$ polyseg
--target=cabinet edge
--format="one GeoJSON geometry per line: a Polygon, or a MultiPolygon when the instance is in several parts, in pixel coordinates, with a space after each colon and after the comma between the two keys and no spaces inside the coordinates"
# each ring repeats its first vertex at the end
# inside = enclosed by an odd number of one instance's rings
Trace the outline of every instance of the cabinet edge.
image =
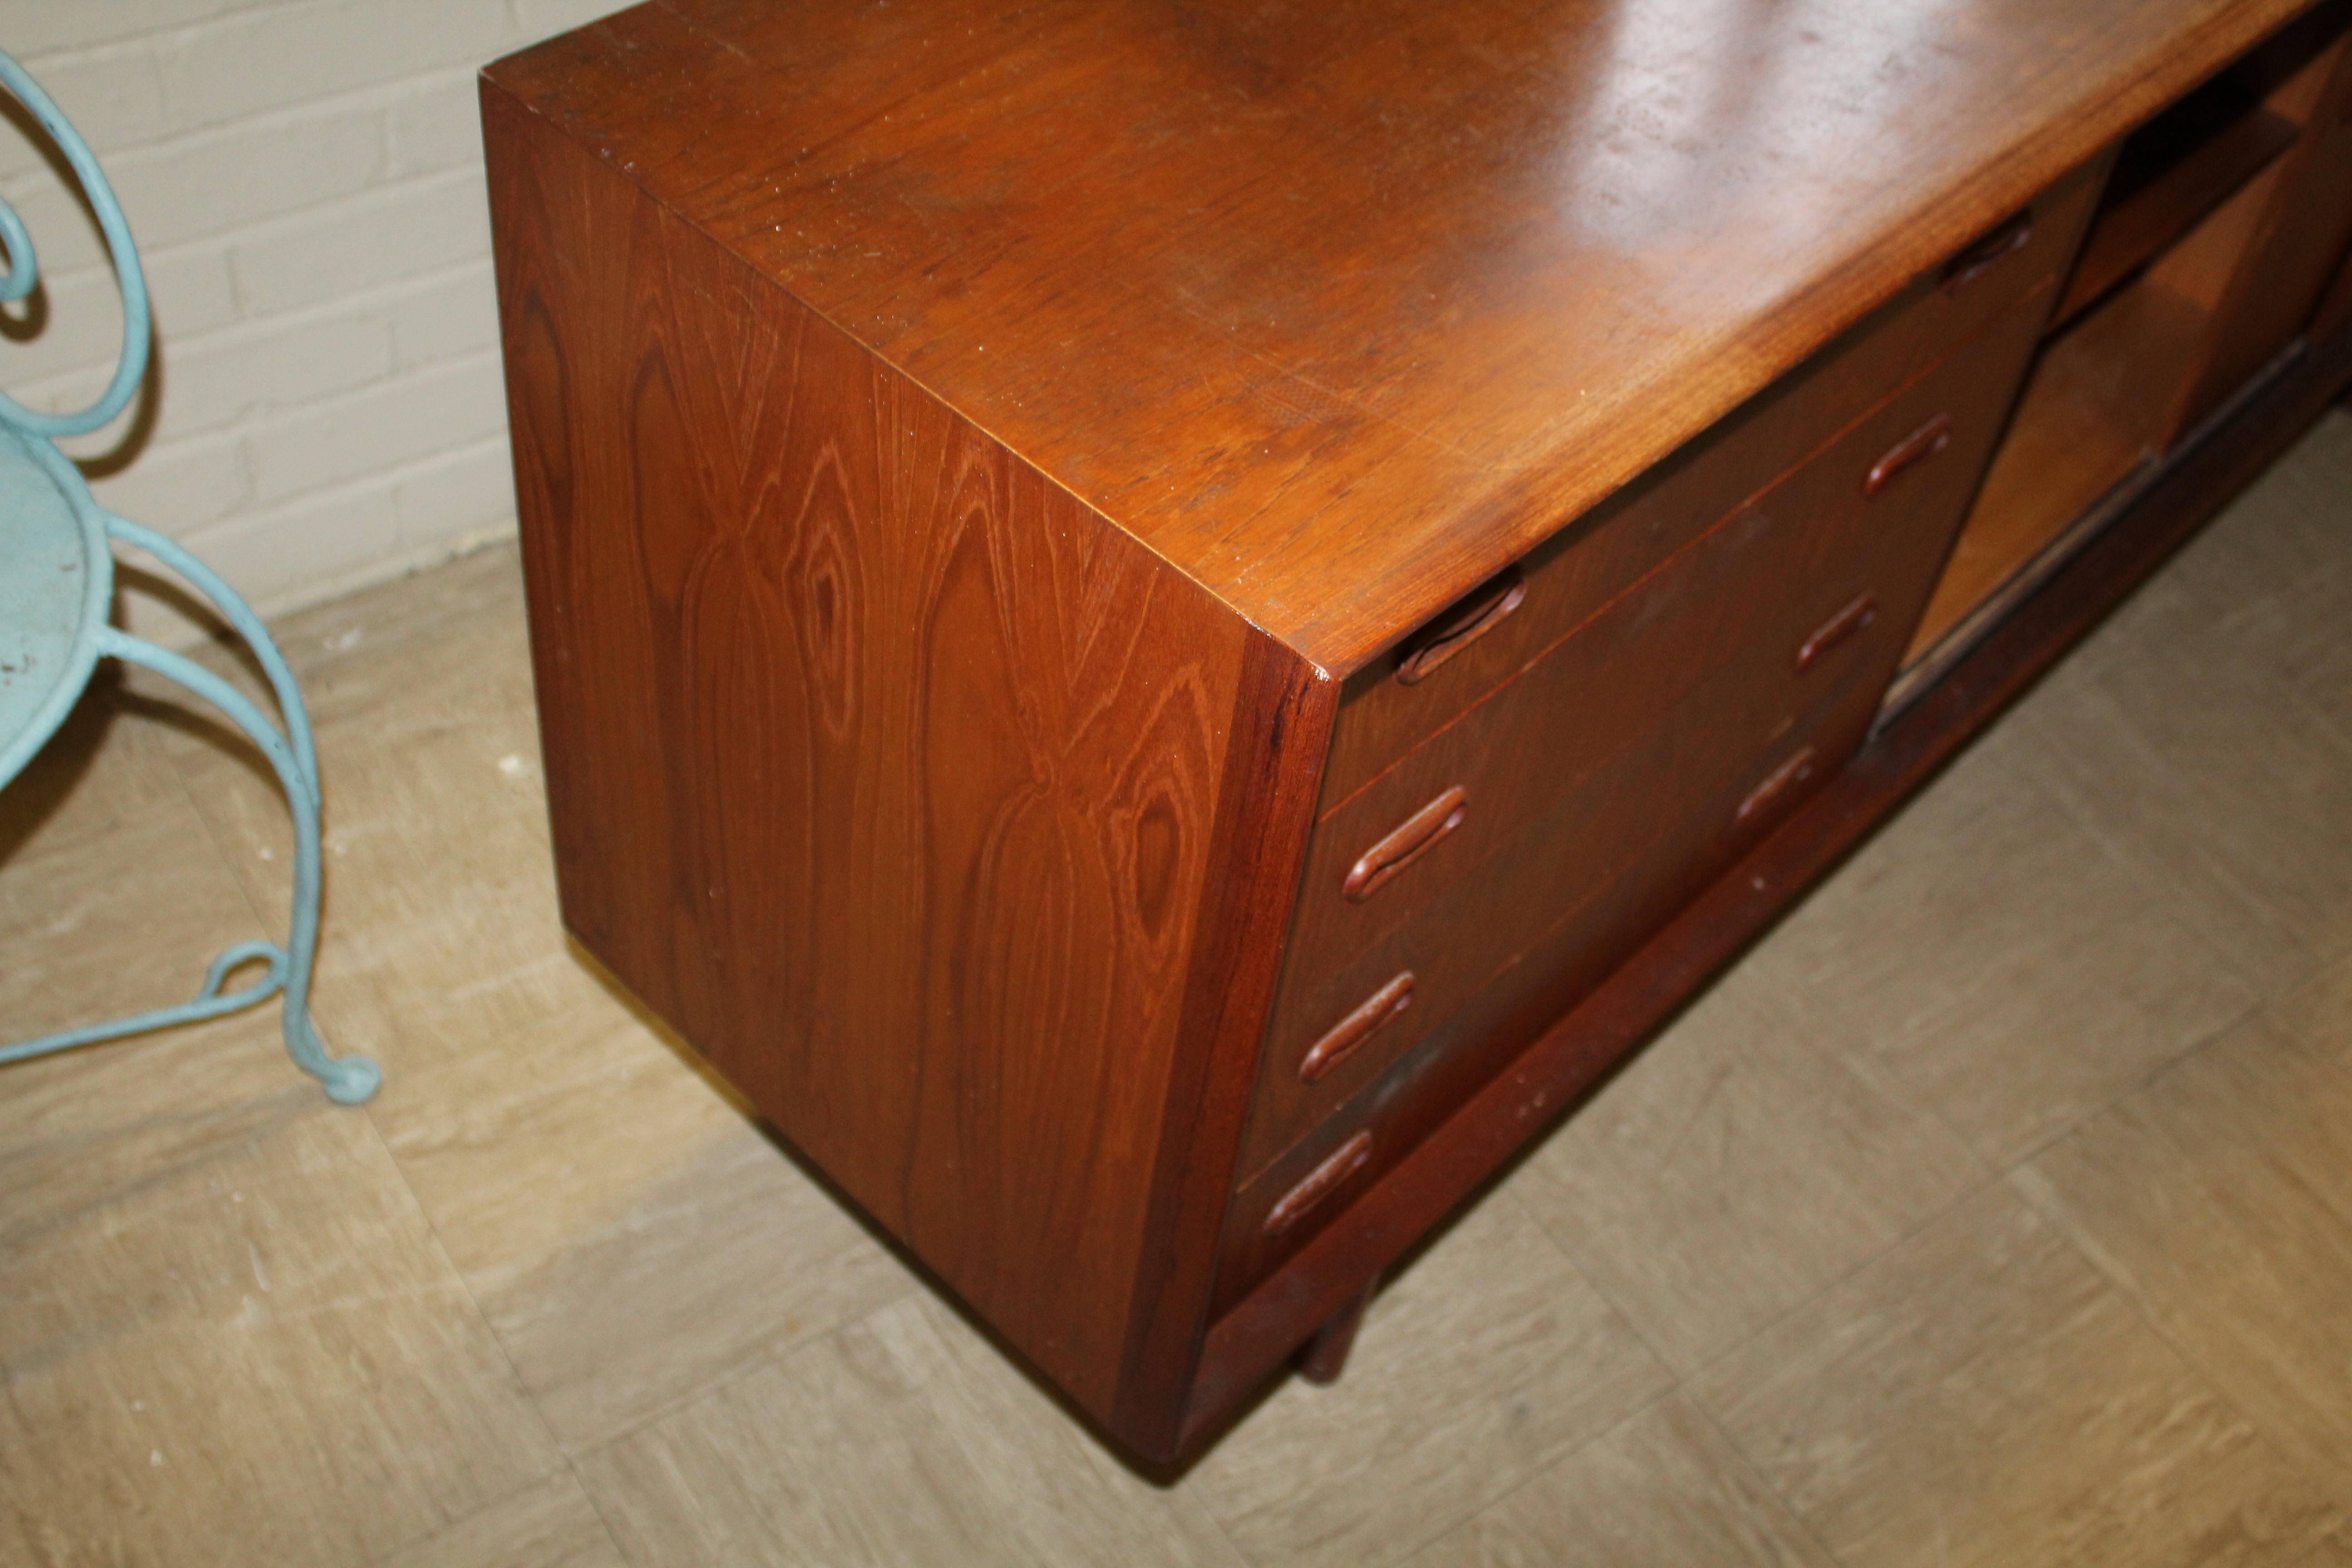
{"type": "Polygon", "coordinates": [[[1244,648],[1208,864],[1211,886],[1225,892],[1204,899],[1196,931],[1151,1189],[1147,1247],[1130,1301],[1128,1341],[1111,1425],[1117,1437],[1150,1460],[1167,1460],[1178,1448],[1187,1396],[1205,1340],[1218,1249],[1244,1127],[1338,704],[1339,682],[1273,637],[1254,629],[1244,648]]]}

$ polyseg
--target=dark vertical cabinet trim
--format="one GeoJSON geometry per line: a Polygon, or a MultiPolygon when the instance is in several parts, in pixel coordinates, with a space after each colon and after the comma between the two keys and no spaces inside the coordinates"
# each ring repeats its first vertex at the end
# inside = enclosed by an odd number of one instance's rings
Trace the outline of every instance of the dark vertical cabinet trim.
{"type": "Polygon", "coordinates": [[[1339,684],[1263,634],[1252,632],[1226,755],[1226,777],[1211,861],[1221,894],[1203,906],[1176,1078],[1171,1088],[1149,1233],[1155,1239],[1139,1268],[1121,1391],[1111,1429],[1138,1451],[1159,1459],[1174,1455],[1189,1389],[1207,1329],[1217,1245],[1234,1183],[1235,1166],[1338,701],[1339,684]]]}

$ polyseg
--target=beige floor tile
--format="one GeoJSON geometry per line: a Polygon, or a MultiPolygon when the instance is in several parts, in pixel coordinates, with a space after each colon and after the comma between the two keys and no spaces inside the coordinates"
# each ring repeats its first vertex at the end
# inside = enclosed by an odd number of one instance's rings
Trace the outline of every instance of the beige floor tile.
{"type": "MultiPolygon", "coordinates": [[[[70,1059],[84,1097],[113,1106],[114,1126],[23,1136],[12,1078],[0,1121],[0,1213],[5,1213],[7,1310],[0,1318],[8,1398],[0,1417],[0,1561],[331,1564],[369,1562],[522,1487],[561,1462],[551,1438],[411,1199],[371,1122],[298,1079],[254,1100],[158,1101],[139,1053],[100,1050],[70,1059]]],[[[247,1048],[266,1057],[276,1035],[269,1020],[247,1019],[247,1048]]]]}
{"type": "Polygon", "coordinates": [[[1733,972],[1566,1124],[1513,1176],[1509,1188],[1671,1366],[1688,1373],[1861,1265],[1990,1178],[1990,1173],[1935,1120],[1903,1108],[1815,1045],[1809,1024],[1785,994],[1769,948],[1733,972]]]}
{"type": "Polygon", "coordinates": [[[421,874],[386,859],[371,917],[336,961],[344,986],[322,993],[321,1011],[346,1039],[374,1048],[387,1071],[386,1087],[372,1109],[409,1182],[566,1446],[575,1450],[604,1442],[713,1384],[918,1287],[901,1266],[566,949],[544,872],[468,885],[464,869],[426,855],[421,874]],[[436,892],[420,885],[445,869],[452,879],[436,892]]]}
{"type": "MultiPolygon", "coordinates": [[[[502,637],[485,635],[436,649],[421,649],[403,663],[409,682],[394,700],[371,689],[361,701],[339,702],[331,691],[311,703],[322,777],[329,918],[357,931],[370,931],[379,918],[413,919],[434,907],[429,892],[496,876],[526,875],[537,884],[551,880],[543,789],[526,665],[502,637]],[[426,870],[436,861],[444,873],[436,882],[426,870]]],[[[287,904],[290,830],[282,795],[243,749],[183,735],[170,753],[189,795],[247,879],[258,906],[281,920],[287,904]]],[[[299,669],[307,689],[325,685],[299,669]]]]}
{"type": "Polygon", "coordinates": [[[1154,1488],[1121,1469],[990,1348],[928,1297],[903,1300],[752,1373],[582,1461],[586,1483],[635,1568],[674,1564],[1208,1564],[1238,1568],[1239,1560],[1192,1497],[1154,1488]]]}
{"type": "Polygon", "coordinates": [[[2328,720],[2339,734],[2352,739],[2352,641],[2342,629],[2352,623],[2352,542],[2343,525],[2343,497],[2352,493],[2352,415],[2337,410],[2242,494],[2221,523],[2201,535],[2160,578],[2166,596],[2140,595],[2129,609],[2149,602],[2153,613],[2132,616],[2135,647],[2120,656],[2122,664],[2222,659],[2328,720]]]}
{"type": "Polygon", "coordinates": [[[2292,1564],[2343,1517],[2303,1472],[2198,1374],[2061,1236],[2005,1186],[1994,1186],[1707,1370],[1692,1387],[1721,1426],[1844,1568],[2062,1563],[2084,1568],[2292,1564]]]}
{"type": "Polygon", "coordinates": [[[231,945],[266,935],[191,804],[175,792],[155,795],[141,810],[72,848],[0,863],[0,1028],[11,1041],[185,1002],[194,995],[214,956],[231,945]]]}
{"type": "Polygon", "coordinates": [[[604,1442],[704,1388],[918,1287],[905,1268],[566,948],[545,868],[475,870],[427,855],[423,874],[388,857],[366,901],[374,906],[334,972],[352,982],[320,1004],[354,1040],[380,1040],[388,1085],[372,1110],[420,1199],[565,1444],[575,1450],[604,1442]]]}
{"type": "MultiPolygon", "coordinates": [[[[329,900],[315,1015],[338,1048],[375,1056],[387,1081],[371,1110],[442,1238],[567,1447],[592,1447],[750,1366],[915,1288],[908,1273],[581,965],[566,947],[554,900],[518,576],[511,552],[487,552],[446,573],[376,591],[292,620],[283,637],[313,711],[328,802],[329,900]]],[[[230,749],[187,741],[171,753],[195,806],[238,868],[255,904],[283,919],[289,837],[283,800],[230,749]]]]}
{"type": "Polygon", "coordinates": [[[1252,1563],[1368,1565],[1402,1559],[1664,1393],[1672,1375],[1505,1192],[1476,1206],[1373,1302],[1344,1378],[1326,1389],[1294,1381],[1277,1391],[1199,1464],[1189,1481],[1252,1563]]]}
{"type": "Polygon", "coordinates": [[[876,1313],[866,1325],[921,1389],[940,1425],[954,1433],[987,1493],[1006,1507],[1006,1520],[1031,1549],[1026,1560],[1032,1563],[1205,1564],[1241,1568],[1244,1563],[1199,1498],[1182,1487],[1164,1488],[1138,1478],[954,1310],[926,1292],[876,1313]]]}
{"type": "Polygon", "coordinates": [[[2292,613],[2337,598],[2352,586],[2352,546],[2343,529],[2345,496],[2352,494],[2352,411],[2333,409],[2236,499],[2213,526],[2200,535],[2158,577],[2166,596],[2137,595],[2119,621],[2145,613],[2154,639],[2183,638],[2182,655],[2226,646],[2270,671],[2289,675],[2322,649],[2342,647],[2341,623],[2304,618],[2292,613]],[[2167,602],[2177,595],[2189,611],[2186,620],[2167,614],[2167,602]]]}
{"type": "Polygon", "coordinates": [[[165,754],[165,725],[125,699],[112,665],[102,664],[85,697],[49,742],[0,793],[0,866],[20,865],[47,854],[73,851],[143,817],[157,807],[181,805],[182,789],[165,754]]]}
{"type": "MultiPolygon", "coordinates": [[[[319,1016],[336,1047],[378,1054],[391,1076],[365,1114],[334,1109],[282,1058],[273,1011],[0,1070],[0,1561],[614,1564],[703,1561],[1198,1563],[1443,1561],[1787,1563],[1944,1562],[2352,1565],[2312,1471],[2345,1446],[2341,1137],[2352,1030],[2352,417],[2335,414],[1720,991],[1384,1295],[1339,1387],[1281,1389],[1174,1491],[1142,1484],[893,1259],[566,950],[554,912],[518,567],[509,547],[285,620],[278,629],[317,718],[328,771],[331,899],[319,1016]],[[2037,1150],[2022,1176],[1964,1197],[1977,1166],[2037,1150]],[[1631,1325],[1699,1378],[1686,1399],[1631,1325]],[[2268,1019],[2185,1057],[2258,999],[2268,1019]]],[[[283,921],[288,826],[274,782],[187,697],[139,675],[94,703],[0,800],[0,1013],[11,1036],[186,997],[213,952],[283,921]]]]}
{"type": "MultiPolygon", "coordinates": [[[[481,999],[496,994],[516,974],[553,962],[569,964],[545,843],[510,814],[504,822],[454,781],[436,784],[433,765],[461,742],[425,742],[383,762],[371,790],[346,789],[334,798],[315,1008],[324,1028],[381,1059],[389,1081],[397,1071],[412,1078],[456,1056],[479,1053],[481,999]],[[446,794],[447,813],[364,810],[394,792],[421,802],[446,794]]],[[[251,900],[281,921],[289,879],[282,847],[284,806],[255,788],[198,787],[196,806],[240,873],[251,900]]],[[[329,791],[335,791],[351,749],[325,739],[329,791]]],[[[541,813],[534,779],[526,810],[541,813]]]]}
{"type": "MultiPolygon", "coordinates": [[[[2281,597],[2274,631],[2263,639],[2262,670],[2277,678],[2296,698],[2329,722],[2338,735],[2352,741],[2352,639],[2343,636],[2342,628],[2352,622],[2352,549],[2336,538],[2336,559],[2300,576],[2281,597]]],[[[2336,481],[2352,487],[2352,473],[2346,473],[2336,481]]]]}
{"type": "MultiPolygon", "coordinates": [[[[466,701],[486,710],[498,706],[530,713],[528,647],[518,551],[510,542],[273,621],[272,633],[299,681],[314,722],[365,721],[373,715],[399,723],[466,701]],[[512,686],[518,673],[524,684],[519,694],[512,686]]],[[[269,698],[254,662],[233,639],[189,650],[194,658],[266,705],[269,698]]],[[[132,672],[128,684],[142,695],[185,702],[184,694],[146,672],[132,672]]]]}
{"type": "Polygon", "coordinates": [[[2352,493],[2352,415],[2331,415],[2054,672],[2003,727],[2018,732],[2014,757],[2109,851],[2172,890],[2168,904],[2232,965],[2273,995],[2307,980],[2313,963],[2352,953],[2352,531],[2344,526],[2344,496],[2352,493]]]}
{"type": "Polygon", "coordinates": [[[427,695],[426,710],[463,700],[528,721],[531,716],[528,638],[519,550],[509,541],[420,574],[379,586],[280,619],[275,628],[317,721],[396,718],[417,710],[419,694],[427,695]]]}
{"type": "Polygon", "coordinates": [[[2338,1501],[2352,1509],[2352,1252],[2351,1075],[2294,1044],[2259,1017],[2189,1058],[2021,1169],[2015,1180],[2202,1373],[2275,1440],[2330,1479],[2338,1501]]]}
{"type": "Polygon", "coordinates": [[[2132,597],[2082,652],[2085,669],[2116,668],[2149,660],[2198,658],[2219,650],[2284,674],[2323,647],[2341,645],[2340,627],[2298,619],[2287,613],[2316,587],[2325,594],[2341,593],[2352,555],[2342,528],[2344,496],[2352,493],[2352,415],[2336,409],[2322,418],[2283,458],[2259,477],[2152,582],[2132,597]]]}
{"type": "Polygon", "coordinates": [[[2318,1550],[2296,1564],[2294,1568],[2352,1568],[2352,1538],[2340,1533],[2322,1544],[2318,1550]]]}
{"type": "Polygon", "coordinates": [[[625,1560],[572,1473],[567,1468],[455,1523],[439,1533],[385,1560],[383,1568],[625,1568],[625,1560]]]}
{"type": "MultiPolygon", "coordinates": [[[[0,861],[0,1018],[11,1041],[189,1002],[217,952],[266,934],[198,816],[164,769],[165,786],[111,805],[137,806],[97,821],[73,847],[25,852],[0,861]]],[[[0,1155],[16,1168],[0,1227],[50,1221],[41,1184],[58,1184],[58,1201],[70,1207],[140,1178],[146,1160],[171,1157],[278,1117],[320,1092],[285,1058],[275,998],[245,1014],[109,1042],[0,1068],[0,1155]]],[[[106,727],[91,776],[132,773],[154,742],[146,721],[132,716],[106,727]]],[[[231,976],[232,990],[258,979],[257,964],[231,976]]]]}
{"type": "Polygon", "coordinates": [[[1914,1108],[1932,1110],[1991,1166],[2007,1168],[2252,1009],[2257,994],[2181,917],[2169,888],[2110,853],[2080,828],[2017,764],[2031,741],[2004,729],[1963,759],[1780,930],[1770,946],[1812,1028],[1914,1108]]]}
{"type": "MultiPolygon", "coordinates": [[[[432,1012],[442,997],[470,997],[561,952],[517,572],[511,551],[499,549],[293,618],[282,639],[311,705],[324,777],[327,892],[316,1012],[339,1042],[380,1057],[391,1081],[417,1071],[401,1051],[440,1057],[478,1051],[478,1044],[434,1016],[425,1026],[396,1031],[394,1016],[432,1012]]],[[[290,879],[289,816],[281,795],[240,748],[184,738],[169,752],[195,807],[267,919],[285,920],[290,879]]]]}
{"type": "MultiPolygon", "coordinates": [[[[552,886],[518,568],[510,548],[483,552],[436,573],[394,583],[290,618],[277,629],[311,713],[323,775],[326,903],[320,988],[321,1016],[332,1016],[345,990],[362,1011],[370,1000],[350,979],[403,959],[418,929],[451,921],[462,899],[489,905],[458,926],[475,948],[463,955],[482,974],[496,973],[531,955],[521,946],[482,944],[506,929],[495,917],[505,894],[552,886]]],[[[214,730],[184,726],[165,748],[175,773],[267,921],[283,923],[289,905],[291,827],[282,794],[249,747],[214,730]]],[[[225,647],[205,650],[203,661],[257,693],[256,678],[225,647]]]]}
{"type": "Polygon", "coordinates": [[[1670,1564],[1708,1568],[1836,1568],[1833,1563],[1704,1415],[1678,1394],[1670,1396],[1544,1472],[1414,1556],[1411,1568],[1535,1568],[1540,1564],[1573,1564],[1575,1568],[1659,1568],[1670,1564]]]}
{"type": "Polygon", "coordinates": [[[2074,818],[2108,850],[2178,892],[2168,901],[2216,954],[2273,996],[2305,983],[2315,969],[2352,951],[2352,745],[2319,719],[2276,696],[2223,690],[2177,698],[2199,720],[2235,707],[2269,706],[2281,715],[2274,728],[2226,740],[2162,735],[2158,725],[2186,729],[2194,720],[2164,721],[2135,712],[2113,685],[2054,681],[2048,700],[2025,716],[2046,742],[2032,766],[2074,818]]]}
{"type": "MultiPolygon", "coordinates": [[[[615,1436],[710,1386],[918,1288],[900,1264],[753,1131],[740,1125],[693,1138],[662,1138],[659,1120],[648,1118],[638,1137],[625,1187],[607,1173],[598,1184],[616,1195],[611,1207],[551,1245],[530,1247],[536,1226],[497,1230],[496,1217],[512,1217],[538,1175],[560,1183],[562,1157],[593,1163],[604,1151],[583,1142],[616,1119],[635,1120],[641,1108],[599,1098],[562,1111],[577,1138],[550,1138],[547,1125],[529,1129],[530,1144],[503,1168],[524,1190],[478,1230],[452,1218],[444,1230],[497,1256],[467,1277],[522,1377],[568,1448],[577,1451],[615,1436]]],[[[437,1192],[445,1174],[411,1157],[420,1191],[437,1192]]]]}
{"type": "Polygon", "coordinates": [[[2352,952],[2352,642],[2341,634],[2352,612],[2352,532],[2340,526],[2340,500],[2325,506],[2308,493],[2299,451],[2187,553],[2051,678],[2014,721],[2032,739],[2019,759],[2104,846],[2185,893],[2178,905],[2201,935],[2271,992],[2301,982],[2314,964],[2352,952]],[[2214,561],[2243,560],[2243,567],[2223,572],[2214,561]]]}
{"type": "Polygon", "coordinates": [[[2284,1029],[2311,1048],[2347,1068],[2352,1069],[2352,954],[2347,955],[2313,976],[2308,983],[2293,990],[2271,1009],[2272,1015],[2284,1029]]]}

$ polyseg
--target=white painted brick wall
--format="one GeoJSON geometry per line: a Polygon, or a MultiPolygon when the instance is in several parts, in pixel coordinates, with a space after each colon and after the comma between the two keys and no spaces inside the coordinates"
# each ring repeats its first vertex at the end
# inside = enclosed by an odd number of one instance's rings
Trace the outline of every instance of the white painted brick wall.
{"type": "MultiPolygon", "coordinates": [[[[4,0],[0,40],[60,103],[108,169],[144,258],[157,317],[153,409],[68,446],[89,462],[102,502],[187,544],[266,611],[286,610],[426,563],[513,528],[474,73],[491,58],[619,8],[625,0],[4,0]]],[[[31,226],[45,278],[45,316],[28,336],[22,312],[0,324],[0,383],[34,407],[78,406],[104,384],[121,332],[121,308],[95,228],[51,169],[12,127],[0,122],[0,191],[31,226]]],[[[172,643],[196,634],[165,605],[126,595],[131,628],[172,643]]]]}

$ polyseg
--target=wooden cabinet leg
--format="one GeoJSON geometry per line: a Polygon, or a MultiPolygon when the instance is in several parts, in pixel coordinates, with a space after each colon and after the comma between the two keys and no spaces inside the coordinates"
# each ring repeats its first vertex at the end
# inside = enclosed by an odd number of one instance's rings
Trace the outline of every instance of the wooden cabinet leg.
{"type": "Polygon", "coordinates": [[[1325,1386],[1336,1382],[1343,1371],[1361,1321],[1377,1288],[1378,1280],[1370,1281],[1350,1303],[1327,1320],[1298,1352],[1295,1363],[1298,1373],[1310,1383],[1325,1386]]]}

